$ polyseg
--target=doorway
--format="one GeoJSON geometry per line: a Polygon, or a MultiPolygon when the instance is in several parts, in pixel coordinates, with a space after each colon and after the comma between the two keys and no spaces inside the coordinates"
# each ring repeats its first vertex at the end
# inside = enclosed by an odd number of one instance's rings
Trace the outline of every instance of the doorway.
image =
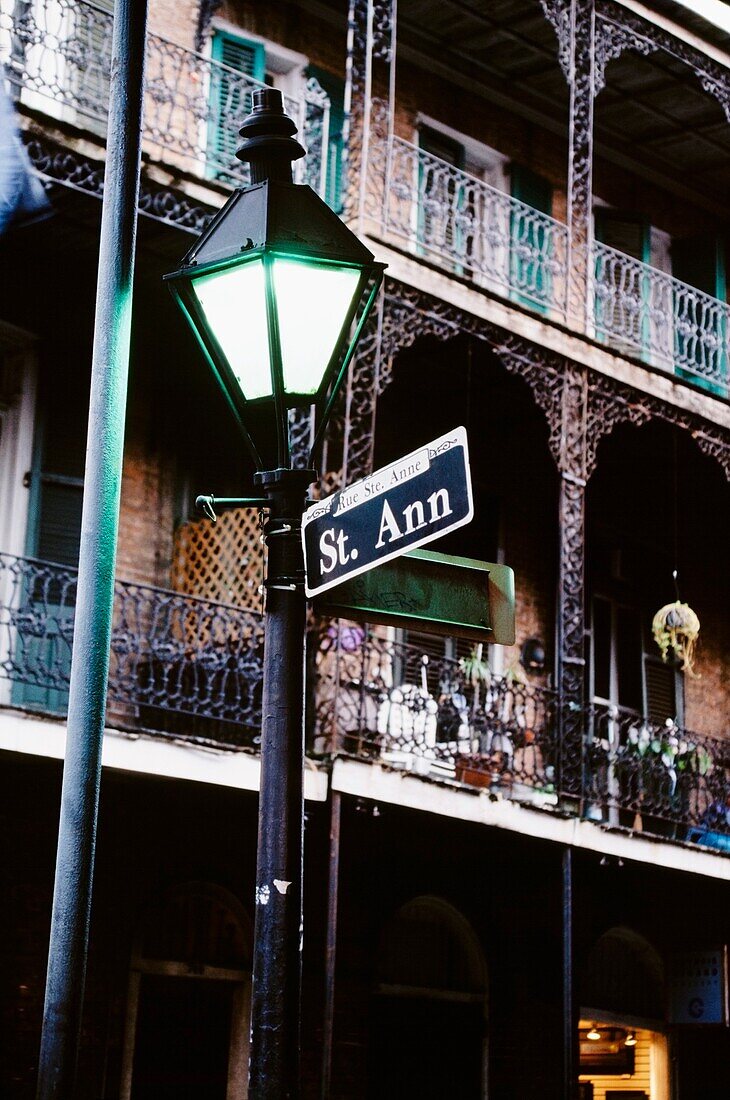
{"type": "Polygon", "coordinates": [[[447,1095],[466,1100],[482,1100],[486,1096],[487,1010],[486,964],[476,935],[467,920],[450,904],[439,898],[426,896],[415,898],[399,909],[387,924],[380,944],[379,981],[373,998],[370,1037],[369,1096],[382,1100],[440,1100],[447,1095]]]}
{"type": "Polygon", "coordinates": [[[131,1100],[179,1100],[184,1097],[204,1097],[208,1100],[226,1100],[227,1092],[229,1038],[232,1024],[233,986],[230,982],[147,974],[142,976],[138,1002],[131,1100]]]}
{"type": "Polygon", "coordinates": [[[252,923],[236,898],[225,889],[204,883],[189,883],[171,890],[145,914],[135,946],[130,969],[120,1100],[246,1100],[247,1078],[251,982],[252,923]]]}

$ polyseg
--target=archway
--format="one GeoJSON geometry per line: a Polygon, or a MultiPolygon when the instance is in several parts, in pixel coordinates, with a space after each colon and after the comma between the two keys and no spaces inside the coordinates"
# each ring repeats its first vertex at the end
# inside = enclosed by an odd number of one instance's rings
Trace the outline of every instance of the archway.
{"type": "Polygon", "coordinates": [[[448,902],[433,896],[413,898],[396,912],[384,929],[380,944],[378,980],[374,998],[371,1030],[369,1095],[379,1100],[416,1098],[428,1100],[450,1095],[465,1100],[480,1100],[487,1095],[487,969],[478,938],[466,918],[448,902]]]}
{"type": "Polygon", "coordinates": [[[626,1090],[637,1100],[670,1100],[670,1082],[668,1042],[665,1030],[665,979],[663,961],[648,940],[631,929],[623,926],[616,926],[608,930],[597,940],[587,958],[580,987],[581,1016],[579,1030],[581,1100],[605,1100],[626,1090]]]}
{"type": "Polygon", "coordinates": [[[172,888],[144,914],[131,958],[120,1100],[213,1100],[239,1100],[247,1095],[248,1035],[251,985],[252,923],[235,896],[220,887],[195,881],[172,888]]]}

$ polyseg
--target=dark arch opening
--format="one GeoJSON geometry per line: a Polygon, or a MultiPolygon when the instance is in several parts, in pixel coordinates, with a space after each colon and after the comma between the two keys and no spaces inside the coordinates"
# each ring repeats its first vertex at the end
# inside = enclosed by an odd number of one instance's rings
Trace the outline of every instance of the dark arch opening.
{"type": "Polygon", "coordinates": [[[451,904],[439,898],[426,896],[413,899],[398,910],[384,928],[380,943],[377,990],[373,1000],[370,1053],[369,1095],[375,1098],[432,1100],[455,1095],[464,1100],[479,1100],[483,1095],[485,1067],[487,971],[479,941],[467,920],[451,904]]]}
{"type": "Polygon", "coordinates": [[[646,939],[627,927],[617,926],[604,933],[597,941],[587,959],[580,986],[580,1004],[590,1012],[602,1011],[615,1015],[658,1022],[665,1019],[665,979],[663,963],[658,953],[646,939]]]}

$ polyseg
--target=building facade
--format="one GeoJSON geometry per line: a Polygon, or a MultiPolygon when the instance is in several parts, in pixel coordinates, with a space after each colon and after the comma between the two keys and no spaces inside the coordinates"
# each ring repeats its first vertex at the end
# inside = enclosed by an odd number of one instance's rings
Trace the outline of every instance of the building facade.
{"type": "MultiPolygon", "coordinates": [[[[730,164],[730,22],[674,0],[499,0],[493,3],[372,0],[150,4],[133,340],[96,876],[78,1094],[79,1098],[246,1097],[263,631],[261,518],[251,511],[229,511],[214,525],[193,512],[197,493],[246,494],[252,474],[232,421],[161,281],[246,172],[235,158],[238,130],[257,86],[279,86],[309,154],[296,170],[388,264],[384,286],[320,456],[322,493],[345,485],[462,424],[468,432],[476,517],[434,548],[515,569],[517,638],[510,648],[311,615],[308,634],[303,1053],[305,1096],[719,1100],[728,1096],[727,945],[730,939],[730,746],[727,737],[730,310],[726,282],[730,164]],[[694,660],[664,659],[651,630],[654,613],[680,600],[701,620],[694,660]]],[[[0,241],[0,726],[3,860],[0,1093],[34,1096],[48,938],[76,586],[113,14],[108,0],[0,0],[0,57],[29,159],[51,202],[50,217],[13,224],[0,241]]],[[[313,424],[302,415],[290,422],[294,450],[305,455],[313,424]]]]}

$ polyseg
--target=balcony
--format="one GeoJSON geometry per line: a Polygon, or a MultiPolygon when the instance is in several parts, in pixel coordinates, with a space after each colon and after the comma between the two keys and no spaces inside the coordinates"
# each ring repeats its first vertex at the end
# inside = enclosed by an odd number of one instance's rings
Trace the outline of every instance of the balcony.
{"type": "Polygon", "coordinates": [[[589,263],[576,249],[571,257],[568,226],[395,135],[384,141],[373,140],[369,146],[363,206],[364,227],[381,239],[468,281],[478,289],[495,292],[535,312],[566,325],[624,354],[688,381],[715,394],[727,396],[730,329],[730,308],[727,304],[613,248],[594,242],[589,263]],[[580,307],[569,299],[570,277],[583,286],[580,307]]]}
{"type": "Polygon", "coordinates": [[[330,626],[320,648],[317,711],[321,750],[368,761],[444,783],[481,788],[496,798],[666,838],[730,852],[730,742],[691,733],[672,724],[657,725],[630,712],[595,704],[580,708],[551,691],[509,676],[476,678],[466,662],[426,656],[421,649],[348,625],[330,626]]]}
{"type": "MultiPolygon", "coordinates": [[[[108,724],[118,729],[185,738],[189,740],[249,748],[256,746],[260,732],[263,629],[261,614],[140,584],[116,581],[109,675],[108,724]]],[[[0,701],[24,710],[64,716],[67,708],[77,576],[75,569],[0,553],[0,701]]]]}
{"type": "MultiPolygon", "coordinates": [[[[106,132],[111,60],[112,14],[108,9],[80,0],[0,0],[0,64],[4,64],[12,93],[22,110],[31,111],[104,138],[106,132]]],[[[266,84],[151,32],[147,39],[143,153],[147,159],[198,178],[225,184],[247,183],[249,169],[235,159],[239,127],[250,110],[252,92],[266,84]]],[[[319,193],[324,194],[329,123],[329,99],[315,80],[309,79],[299,96],[284,95],[286,111],[294,118],[309,155],[297,165],[297,182],[307,182],[319,193]]]]}
{"type": "MultiPolygon", "coordinates": [[[[595,704],[579,710],[552,691],[509,676],[476,676],[463,661],[429,657],[419,648],[352,624],[323,623],[318,646],[316,688],[308,702],[313,749],[318,757],[346,756],[454,786],[483,789],[493,798],[730,852],[730,742],[668,725],[655,725],[630,712],[595,704]]],[[[263,623],[259,613],[148,586],[117,580],[110,660],[107,724],[118,730],[256,751],[260,729],[263,623]]],[[[63,717],[67,708],[77,573],[62,566],[0,554],[0,701],[6,706],[63,717]]]]}

